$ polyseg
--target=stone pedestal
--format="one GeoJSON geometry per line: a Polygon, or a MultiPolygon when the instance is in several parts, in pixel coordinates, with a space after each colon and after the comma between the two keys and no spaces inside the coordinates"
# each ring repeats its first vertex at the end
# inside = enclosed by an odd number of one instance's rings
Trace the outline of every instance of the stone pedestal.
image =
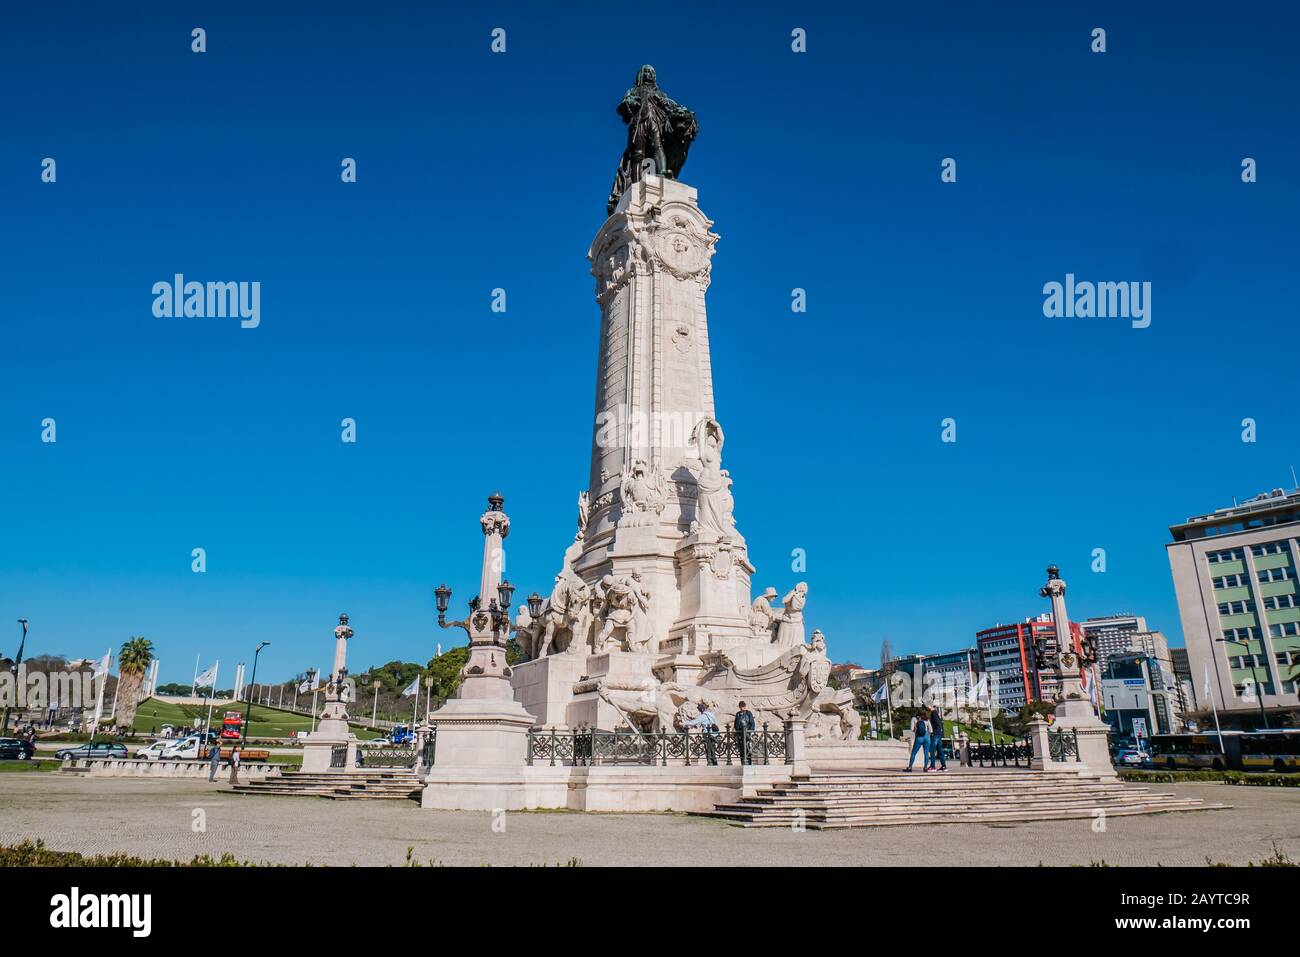
{"type": "Polygon", "coordinates": [[[355,768],[357,741],[351,734],[341,737],[334,735],[324,736],[318,731],[307,736],[303,746],[303,761],[301,770],[305,772],[346,772],[355,768]],[[333,748],[338,745],[347,745],[347,757],[343,768],[333,767],[333,748]]]}
{"type": "Polygon", "coordinates": [[[810,776],[811,771],[805,739],[805,721],[799,717],[787,721],[786,727],[787,747],[786,763],[790,768],[791,778],[806,778],[810,776]]]}
{"type": "Polygon", "coordinates": [[[1112,778],[1116,776],[1109,749],[1109,726],[1094,715],[1091,703],[1086,700],[1070,700],[1057,705],[1052,731],[1073,731],[1077,734],[1080,760],[1074,766],[1081,764],[1087,768],[1089,773],[1098,775],[1104,778],[1112,778]]]}
{"type": "Polygon", "coordinates": [[[600,695],[601,690],[640,691],[653,692],[658,683],[652,672],[655,656],[646,652],[630,652],[614,651],[589,656],[587,660],[587,678],[574,686],[572,700],[568,707],[567,722],[570,727],[582,726],[610,730],[626,725],[624,714],[600,695]]]}
{"type": "Polygon", "coordinates": [[[435,767],[523,767],[527,758],[527,735],[535,721],[534,716],[513,700],[457,699],[448,701],[429,717],[429,722],[436,730],[435,767]]]}
{"type": "Polygon", "coordinates": [[[533,715],[539,727],[552,728],[568,728],[568,708],[573,699],[573,687],[588,674],[588,654],[562,653],[515,665],[510,679],[516,700],[533,715]]]}
{"type": "Polygon", "coordinates": [[[690,628],[704,628],[715,638],[750,639],[748,612],[753,566],[749,564],[743,541],[721,540],[693,532],[681,541],[674,554],[680,585],[680,603],[678,616],[669,633],[670,638],[680,637],[690,628]]]}

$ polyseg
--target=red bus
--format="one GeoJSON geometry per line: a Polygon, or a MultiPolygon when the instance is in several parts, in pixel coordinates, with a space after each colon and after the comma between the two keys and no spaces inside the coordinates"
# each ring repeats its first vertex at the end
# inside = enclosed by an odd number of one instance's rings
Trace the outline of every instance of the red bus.
{"type": "Polygon", "coordinates": [[[223,721],[222,728],[219,735],[220,739],[239,739],[241,736],[243,721],[243,717],[239,711],[227,711],[224,716],[223,721]]]}

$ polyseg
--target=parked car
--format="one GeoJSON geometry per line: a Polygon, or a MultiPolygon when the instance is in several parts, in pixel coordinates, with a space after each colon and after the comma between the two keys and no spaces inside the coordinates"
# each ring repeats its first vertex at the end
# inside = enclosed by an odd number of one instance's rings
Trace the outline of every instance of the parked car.
{"type": "Polygon", "coordinates": [[[200,735],[194,734],[170,742],[160,751],[159,758],[165,760],[179,760],[184,759],[197,760],[203,743],[200,735]]]}
{"type": "Polygon", "coordinates": [[[1124,748],[1118,751],[1114,759],[1114,763],[1118,765],[1133,766],[1140,766],[1149,763],[1150,757],[1147,752],[1134,748],[1124,748]]]}
{"type": "Polygon", "coordinates": [[[128,750],[124,745],[111,742],[91,742],[74,747],[61,749],[55,752],[55,757],[60,760],[87,758],[128,758],[128,750]]]}
{"type": "Polygon", "coordinates": [[[6,737],[0,739],[0,760],[28,760],[33,757],[35,748],[33,743],[15,738],[6,737]]]}
{"type": "Polygon", "coordinates": [[[164,750],[171,746],[174,742],[167,740],[158,740],[143,748],[139,749],[135,752],[134,757],[152,760],[157,760],[161,758],[164,750]]]}

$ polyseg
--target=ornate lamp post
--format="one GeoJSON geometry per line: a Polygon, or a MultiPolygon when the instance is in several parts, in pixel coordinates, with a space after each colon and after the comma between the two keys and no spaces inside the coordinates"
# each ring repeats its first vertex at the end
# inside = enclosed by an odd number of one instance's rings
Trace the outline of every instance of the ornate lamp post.
{"type": "MultiPolygon", "coordinates": [[[[522,773],[526,763],[528,734],[536,719],[515,698],[511,680],[512,670],[506,662],[506,644],[513,628],[510,618],[510,603],[516,587],[500,576],[504,556],[501,545],[509,531],[510,522],[503,510],[504,498],[493,492],[479,521],[484,537],[479,594],[469,602],[469,614],[464,621],[447,621],[447,611],[453,592],[443,583],[434,590],[440,628],[461,627],[469,638],[469,657],[460,674],[460,686],[457,694],[428,716],[428,730],[437,735],[436,758],[422,773],[426,788],[422,797],[423,807],[467,807],[462,787],[444,787],[471,768],[478,775],[485,768],[502,769],[500,782],[475,793],[483,808],[522,808],[522,773]],[[518,787],[507,780],[517,774],[518,787]]],[[[529,596],[529,606],[541,606],[540,596],[529,596]]]]}
{"type": "MultiPolygon", "coordinates": [[[[434,590],[439,626],[443,628],[458,627],[464,629],[470,640],[470,656],[461,673],[462,682],[458,697],[465,699],[514,699],[509,680],[512,673],[506,662],[505,648],[511,631],[510,604],[516,586],[499,577],[504,555],[502,543],[509,533],[510,522],[503,510],[504,499],[498,492],[488,498],[488,509],[480,518],[484,542],[479,594],[469,601],[469,614],[465,620],[448,621],[446,616],[452,592],[444,583],[434,590]],[[486,595],[487,605],[482,604],[486,595]]],[[[531,609],[535,597],[540,612],[540,599],[535,594],[529,600],[531,609]]]]}

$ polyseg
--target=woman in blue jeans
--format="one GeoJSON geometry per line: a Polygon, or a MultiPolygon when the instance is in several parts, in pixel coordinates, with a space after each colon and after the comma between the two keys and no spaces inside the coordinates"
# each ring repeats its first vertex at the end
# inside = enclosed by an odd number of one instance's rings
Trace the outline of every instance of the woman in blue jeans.
{"type": "Polygon", "coordinates": [[[929,770],[926,764],[928,755],[929,724],[923,711],[915,718],[913,727],[914,735],[914,742],[908,766],[905,771],[911,772],[918,751],[922,756],[923,770],[929,770]]]}

